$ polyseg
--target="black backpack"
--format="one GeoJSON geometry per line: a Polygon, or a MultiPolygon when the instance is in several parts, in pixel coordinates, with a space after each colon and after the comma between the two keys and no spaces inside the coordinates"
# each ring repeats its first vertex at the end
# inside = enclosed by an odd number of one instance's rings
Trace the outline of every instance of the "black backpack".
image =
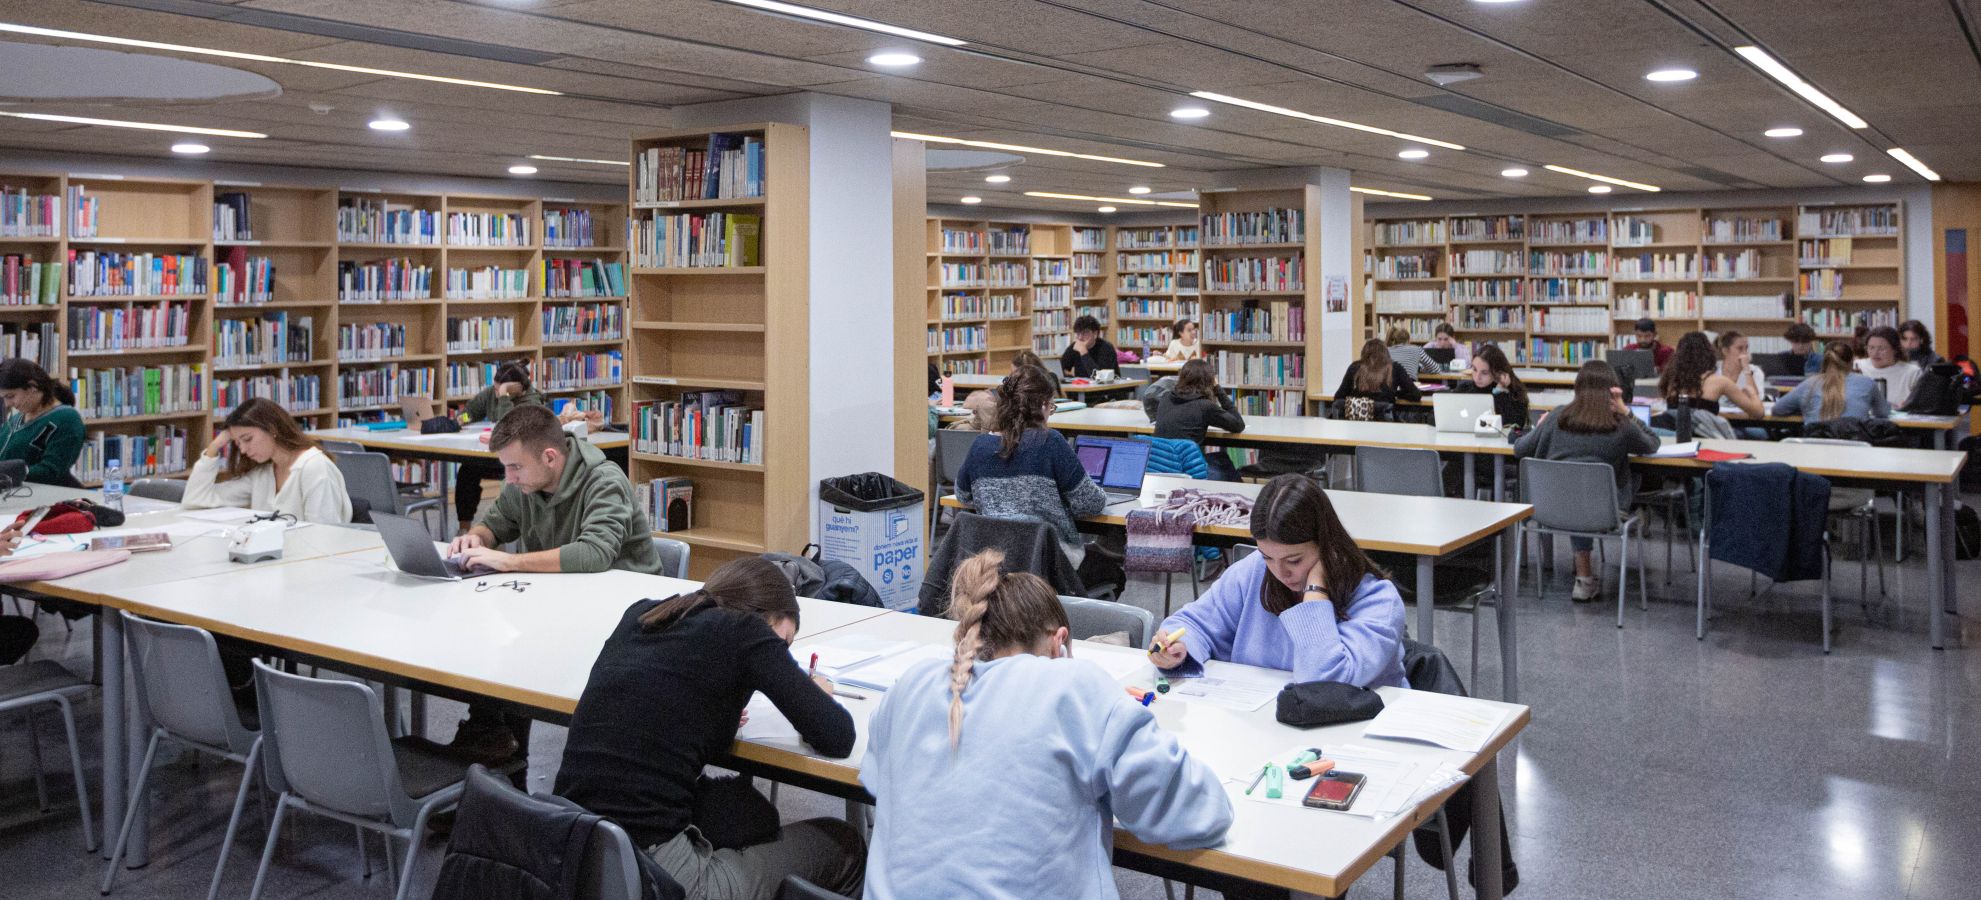
{"type": "Polygon", "coordinates": [[[1963,398],[1958,382],[1963,376],[1962,370],[1952,363],[1942,363],[1928,368],[1919,376],[1911,397],[1901,411],[1915,414],[1945,416],[1956,414],[1963,398]]]}

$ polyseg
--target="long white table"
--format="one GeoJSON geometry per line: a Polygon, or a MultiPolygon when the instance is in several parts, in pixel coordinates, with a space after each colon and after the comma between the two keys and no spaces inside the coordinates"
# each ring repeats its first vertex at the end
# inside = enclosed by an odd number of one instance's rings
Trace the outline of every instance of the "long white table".
{"type": "MultiPolygon", "coordinates": [[[[376,431],[362,426],[352,426],[308,431],[312,438],[346,441],[395,457],[405,457],[455,463],[496,460],[496,455],[482,439],[493,429],[492,423],[472,423],[459,432],[426,435],[413,428],[376,431]]],[[[624,449],[630,445],[630,435],[625,432],[594,431],[588,434],[587,439],[602,450],[624,449]]],[[[439,486],[442,509],[451,508],[451,480],[442,476],[439,486]]]]}

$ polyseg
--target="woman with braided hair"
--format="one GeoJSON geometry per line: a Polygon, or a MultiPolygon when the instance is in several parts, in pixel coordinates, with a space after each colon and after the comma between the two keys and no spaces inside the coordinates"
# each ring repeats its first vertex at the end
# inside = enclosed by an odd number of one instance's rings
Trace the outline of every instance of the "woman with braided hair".
{"type": "Polygon", "coordinates": [[[1099,666],[1070,658],[1068,618],[1049,585],[1029,573],[1000,574],[1001,554],[988,550],[962,562],[953,579],[949,615],[957,620],[954,660],[923,662],[905,672],[871,718],[861,780],[878,801],[865,884],[866,898],[1003,897],[1116,898],[1111,862],[1111,830],[1115,821],[1142,840],[1186,849],[1220,844],[1232,820],[1232,809],[1216,773],[1189,754],[1099,666]]]}

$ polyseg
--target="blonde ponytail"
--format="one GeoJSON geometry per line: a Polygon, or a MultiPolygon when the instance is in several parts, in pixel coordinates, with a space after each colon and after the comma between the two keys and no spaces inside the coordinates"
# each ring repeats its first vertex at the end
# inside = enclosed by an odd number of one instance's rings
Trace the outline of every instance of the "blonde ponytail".
{"type": "Polygon", "coordinates": [[[958,745],[964,712],[962,697],[971,680],[974,664],[983,644],[982,626],[991,600],[1001,581],[1000,566],[1005,556],[999,551],[988,550],[965,559],[952,578],[952,594],[948,614],[959,622],[954,636],[956,644],[950,679],[951,700],[948,713],[949,738],[952,750],[958,745]]]}

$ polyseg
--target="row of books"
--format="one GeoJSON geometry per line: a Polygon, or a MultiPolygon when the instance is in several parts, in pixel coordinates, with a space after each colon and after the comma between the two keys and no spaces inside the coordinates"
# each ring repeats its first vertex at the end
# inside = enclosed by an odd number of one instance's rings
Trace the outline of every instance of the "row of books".
{"type": "Polygon", "coordinates": [[[1540,338],[1530,338],[1519,346],[1519,352],[1515,354],[1515,362],[1530,364],[1577,365],[1589,360],[1603,358],[1606,342],[1602,340],[1555,340],[1540,338]]]}
{"type": "Polygon", "coordinates": [[[764,145],[759,137],[732,133],[711,133],[703,149],[674,146],[648,148],[636,156],[636,202],[668,202],[686,200],[762,197],[764,193],[765,171],[764,145]]]}
{"type": "Polygon", "coordinates": [[[1608,253],[1598,250],[1571,252],[1534,250],[1530,252],[1528,271],[1536,275],[1554,276],[1563,275],[1581,275],[1599,277],[1605,276],[1609,273],[1608,253]]]}
{"type": "Polygon", "coordinates": [[[539,264],[539,279],[545,286],[545,296],[553,298],[597,297],[623,297],[628,295],[624,264],[596,259],[548,258],[539,264]]]}
{"type": "MultiPolygon", "coordinates": [[[[1458,328],[1468,330],[1521,330],[1525,328],[1526,317],[1524,307],[1484,306],[1480,307],[1461,307],[1453,324],[1458,328]]],[[[1606,319],[1603,329],[1596,329],[1600,331],[1608,328],[1606,319]]]]}
{"type": "Polygon", "coordinates": [[[410,258],[393,258],[360,262],[338,262],[338,298],[339,302],[383,302],[387,301],[429,299],[433,297],[433,266],[414,263],[410,258]]]}
{"type": "Polygon", "coordinates": [[[1426,251],[1420,253],[1386,254],[1375,257],[1374,277],[1382,279],[1400,279],[1437,278],[1439,256],[1433,252],[1426,251]]]}
{"type": "Polygon", "coordinates": [[[1035,259],[1031,261],[1032,267],[1031,279],[1033,283],[1053,283],[1070,281],[1071,275],[1071,259],[1035,259]]]}
{"type": "Polygon", "coordinates": [[[460,361],[450,360],[445,365],[443,373],[443,396],[449,399],[470,399],[482,390],[494,384],[495,374],[507,362],[500,360],[460,361]]]}
{"type": "Polygon", "coordinates": [[[1381,336],[1387,335],[1391,328],[1401,326],[1409,333],[1411,341],[1415,343],[1428,342],[1434,338],[1436,326],[1441,323],[1441,320],[1426,317],[1411,317],[1391,318],[1377,317],[1374,334],[1381,336]]]}
{"type": "Polygon", "coordinates": [[[579,388],[616,387],[625,381],[624,356],[619,350],[589,353],[571,353],[557,356],[547,355],[541,360],[537,381],[544,390],[566,390],[579,388]]]}
{"type": "Polygon", "coordinates": [[[70,236],[76,238],[93,238],[98,236],[101,198],[89,196],[84,185],[70,185],[67,190],[68,205],[70,212],[70,236]]]}
{"type": "Polygon", "coordinates": [[[1071,276],[1077,278],[1087,278],[1100,277],[1104,275],[1104,260],[1101,253],[1074,253],[1071,258],[1071,276]]]}
{"type": "Polygon", "coordinates": [[[337,237],[341,242],[436,245],[440,242],[439,217],[437,212],[383,200],[364,198],[345,198],[340,201],[337,213],[337,237]]]}
{"type": "Polygon", "coordinates": [[[461,318],[449,317],[446,321],[446,350],[450,353],[466,353],[515,347],[517,340],[517,324],[514,316],[481,316],[461,318]]]}
{"type": "Polygon", "coordinates": [[[1076,251],[1097,251],[1106,249],[1106,229],[1096,227],[1073,227],[1072,232],[1071,250],[1076,251]]]}
{"type": "Polygon", "coordinates": [[[216,241],[251,241],[255,239],[252,224],[252,207],[249,195],[243,192],[215,192],[212,215],[212,238],[216,241]]]}
{"type": "Polygon", "coordinates": [[[252,305],[272,302],[274,297],[275,268],[270,257],[247,257],[246,247],[232,247],[228,259],[217,262],[217,302],[224,305],[252,305]]]}
{"type": "Polygon", "coordinates": [[[1513,274],[1524,274],[1526,260],[1524,254],[1518,251],[1483,249],[1452,251],[1448,257],[1448,275],[1513,274]]]}
{"type": "Polygon", "coordinates": [[[69,307],[67,319],[67,345],[71,352],[99,352],[185,346],[190,342],[191,307],[185,303],[167,303],[154,306],[115,307],[94,305],[69,307]]]}
{"type": "Polygon", "coordinates": [[[986,253],[986,237],[984,232],[975,230],[942,228],[939,233],[940,252],[944,254],[965,255],[982,255],[986,253]]]}
{"type": "Polygon", "coordinates": [[[1702,280],[1731,280],[1760,278],[1764,276],[1762,258],[1758,250],[1748,249],[1736,253],[1716,252],[1702,255],[1703,267],[1702,280]]]}
{"type": "Polygon", "coordinates": [[[433,396],[434,391],[435,369],[430,366],[402,367],[394,362],[379,366],[339,370],[339,408],[345,410],[371,406],[397,406],[402,395],[433,396]]]}
{"type": "Polygon", "coordinates": [[[1248,341],[1297,342],[1305,339],[1304,320],[1305,307],[1285,301],[1261,302],[1248,300],[1243,307],[1235,309],[1215,309],[1204,311],[1201,324],[1203,339],[1209,341],[1248,341]]]}
{"type": "Polygon", "coordinates": [[[1611,327],[1610,317],[1606,311],[1598,308],[1554,307],[1536,307],[1532,310],[1531,319],[1533,330],[1537,332],[1578,333],[1606,333],[1611,327]]]}
{"type": "Polygon", "coordinates": [[[31,194],[27,189],[0,185],[0,237],[57,237],[61,215],[61,198],[55,195],[31,194]]]}
{"type": "Polygon", "coordinates": [[[1852,263],[1852,248],[1851,237],[1808,239],[1798,241],[1798,263],[1804,266],[1846,266],[1852,263]]]}
{"type": "Polygon", "coordinates": [[[356,362],[389,359],[407,355],[408,331],[406,325],[388,322],[339,324],[337,334],[338,360],[348,362],[356,362]]]}
{"type": "Polygon", "coordinates": [[[251,398],[265,398],[292,412],[321,409],[325,408],[320,374],[283,373],[258,374],[232,378],[224,377],[216,378],[214,384],[214,404],[217,416],[224,416],[251,398]]]}
{"type": "Polygon", "coordinates": [[[1211,359],[1216,369],[1219,383],[1227,387],[1248,386],[1301,387],[1305,385],[1304,370],[1306,359],[1304,354],[1265,354],[1219,351],[1211,359]]]}
{"type": "Polygon", "coordinates": [[[1234,397],[1234,406],[1242,416],[1297,416],[1305,414],[1305,399],[1301,391],[1289,390],[1238,392],[1234,397]]]}
{"type": "Polygon", "coordinates": [[[1827,299],[1836,299],[1842,295],[1845,285],[1845,272],[1834,269],[1825,268],[1800,272],[1798,280],[1798,296],[1806,298],[1827,299]]]}
{"type": "Polygon", "coordinates": [[[205,294],[209,292],[207,259],[201,255],[106,252],[70,249],[67,256],[69,289],[71,296],[148,296],[205,294]]]}
{"type": "Polygon", "coordinates": [[[486,266],[473,269],[447,269],[444,294],[447,299],[523,299],[531,297],[529,271],[525,269],[512,269],[493,266],[486,266]]]}
{"type": "Polygon", "coordinates": [[[1828,336],[1843,336],[1852,334],[1855,328],[1861,325],[1867,328],[1886,326],[1896,327],[1898,323],[1898,312],[1891,308],[1880,308],[1860,310],[1833,308],[1804,308],[1801,313],[1801,320],[1819,333],[1828,336]]]}
{"type": "Polygon", "coordinates": [[[705,267],[739,267],[761,265],[761,215],[717,212],[710,213],[669,215],[653,214],[633,221],[631,238],[634,266],[640,268],[705,267]]]}
{"type": "Polygon", "coordinates": [[[744,464],[761,464],[764,459],[764,409],[746,403],[741,391],[684,392],[678,400],[645,402],[635,405],[631,422],[635,451],[645,453],[744,464]]]}
{"type": "Polygon", "coordinates": [[[1030,284],[1029,271],[1024,263],[992,261],[985,269],[987,285],[991,287],[1022,287],[1030,284]]]}
{"type": "Polygon", "coordinates": [[[1520,215],[1501,215],[1457,218],[1451,219],[1451,238],[1452,242],[1465,241],[1510,241],[1523,240],[1525,236],[1525,217],[1520,215]]]}
{"type": "Polygon", "coordinates": [[[1177,317],[1178,308],[1177,303],[1172,300],[1143,297],[1123,297],[1116,300],[1116,307],[1119,317],[1125,319],[1149,319],[1172,320],[1177,317]]]}
{"type": "Polygon", "coordinates": [[[1621,279],[1691,280],[1699,278],[1698,255],[1690,252],[1619,254],[1613,260],[1614,272],[1612,276],[1621,279]]]}
{"type": "Polygon", "coordinates": [[[1178,245],[1170,228],[1160,227],[1150,228],[1118,228],[1115,233],[1115,248],[1131,250],[1138,249],[1165,249],[1178,245]]]}
{"type": "Polygon", "coordinates": [[[1196,251],[1143,252],[1122,252],[1116,254],[1116,271],[1121,273],[1138,272],[1159,272],[1196,271],[1199,267],[1199,258],[1196,251]]]}
{"type": "Polygon", "coordinates": [[[1454,303],[1515,303],[1524,302],[1525,292],[1523,279],[1502,279],[1454,278],[1449,281],[1450,300],[1454,303]]]}
{"type": "Polygon", "coordinates": [[[61,339],[56,324],[51,322],[40,323],[0,324],[0,358],[23,358],[35,361],[48,371],[55,371],[57,352],[61,345],[61,339]]]}
{"type": "Polygon", "coordinates": [[[927,334],[927,353],[940,353],[982,351],[988,348],[985,326],[975,326],[929,327],[927,334]]]}
{"type": "Polygon", "coordinates": [[[1304,255],[1297,253],[1290,257],[1277,256],[1259,257],[1218,257],[1207,261],[1204,267],[1203,276],[1209,289],[1223,291],[1252,291],[1295,292],[1303,290],[1304,255]]]}
{"type": "Polygon", "coordinates": [[[966,288],[987,286],[988,282],[986,267],[983,263],[944,262],[938,263],[939,285],[946,288],[966,288]]]}
{"type": "Polygon", "coordinates": [[[1304,239],[1303,213],[1300,209],[1275,207],[1255,212],[1230,212],[1203,216],[1201,220],[1203,243],[1207,246],[1232,246],[1267,243],[1298,243],[1304,239]]]}
{"type": "Polygon", "coordinates": [[[1014,255],[1028,255],[1030,251],[1030,229],[1025,226],[1011,226],[992,229],[986,232],[987,246],[989,254],[1014,255]]]}
{"type": "Polygon", "coordinates": [[[57,305],[60,300],[62,267],[59,263],[38,262],[31,257],[18,254],[0,255],[0,305],[57,305]]]}
{"type": "Polygon", "coordinates": [[[1166,294],[1197,293],[1199,289],[1199,276],[1194,273],[1145,273],[1123,274],[1117,276],[1117,294],[1166,294]]]}
{"type": "Polygon", "coordinates": [[[1578,244],[1585,243],[1600,244],[1608,242],[1608,221],[1606,217],[1593,217],[1584,219],[1562,220],[1538,219],[1528,223],[1529,243],[1578,244]]]}
{"type": "Polygon", "coordinates": [[[184,427],[159,425],[137,434],[114,434],[98,431],[88,433],[73,471],[77,478],[87,483],[102,482],[110,460],[118,461],[120,476],[126,480],[141,477],[180,474],[189,468],[189,433],[184,427]]]}
{"type": "Polygon", "coordinates": [[[616,421],[616,407],[612,392],[603,390],[578,392],[560,398],[552,405],[560,410],[574,408],[578,410],[590,411],[597,410],[607,422],[616,421]]]}
{"type": "Polygon", "coordinates": [[[693,527],[694,484],[692,479],[680,476],[665,476],[635,486],[635,490],[648,519],[655,531],[666,533],[687,531],[693,527]]]}
{"type": "Polygon", "coordinates": [[[603,222],[595,223],[592,211],[581,208],[547,208],[543,209],[543,246],[547,248],[579,248],[605,246],[608,242],[608,234],[603,222]]]}
{"type": "Polygon", "coordinates": [[[1043,285],[1034,287],[1033,309],[1063,309],[1069,307],[1072,299],[1072,289],[1070,285],[1043,285]]]}
{"type": "Polygon", "coordinates": [[[1606,303],[1610,295],[1608,280],[1581,278],[1538,278],[1531,281],[1531,303],[1606,303]]]}
{"type": "Polygon", "coordinates": [[[110,418],[195,411],[205,408],[206,367],[201,363],[155,366],[137,366],[122,368],[68,368],[68,383],[76,398],[76,410],[86,418],[110,418]]]}
{"type": "Polygon", "coordinates": [[[1769,295],[1738,296],[1734,295],[1708,295],[1703,298],[1703,313],[1708,318],[1745,318],[1764,319],[1787,318],[1790,314],[1790,301],[1785,294],[1778,293],[1769,295]]]}
{"type": "Polygon", "coordinates": [[[1798,223],[1798,234],[1822,236],[1896,236],[1900,226],[1899,211],[1893,204],[1859,207],[1839,207],[1805,210],[1800,213],[1798,223]]]}
{"type": "Polygon", "coordinates": [[[1424,312],[1442,312],[1446,307],[1443,288],[1420,288],[1396,290],[1376,290],[1374,297],[1374,310],[1379,313],[1424,312]]]}
{"type": "Polygon", "coordinates": [[[1786,240],[1786,222],[1777,218],[1732,217],[1709,217],[1705,223],[1703,240],[1707,242],[1723,243],[1734,242],[1773,242],[1786,240]]]}
{"type": "Polygon", "coordinates": [[[1618,296],[1613,313],[1616,319],[1663,318],[1696,319],[1700,314],[1700,295],[1692,291],[1649,289],[1618,296]]]}
{"type": "Polygon", "coordinates": [[[1033,312],[1033,334],[1052,333],[1064,333],[1070,331],[1072,318],[1070,309],[1057,309],[1033,312]]]}
{"type": "Polygon", "coordinates": [[[447,242],[453,246],[497,247],[527,247],[532,244],[530,223],[521,213],[487,213],[450,212],[446,216],[447,242]]]}
{"type": "Polygon", "coordinates": [[[1374,242],[1380,246],[1411,245],[1442,245],[1445,241],[1444,221],[1440,219],[1402,221],[1381,221],[1373,224],[1374,242]]]}
{"type": "Polygon", "coordinates": [[[568,305],[546,305],[540,314],[544,343],[608,340],[618,340],[624,337],[624,307],[613,303],[591,303],[568,305]]]}

